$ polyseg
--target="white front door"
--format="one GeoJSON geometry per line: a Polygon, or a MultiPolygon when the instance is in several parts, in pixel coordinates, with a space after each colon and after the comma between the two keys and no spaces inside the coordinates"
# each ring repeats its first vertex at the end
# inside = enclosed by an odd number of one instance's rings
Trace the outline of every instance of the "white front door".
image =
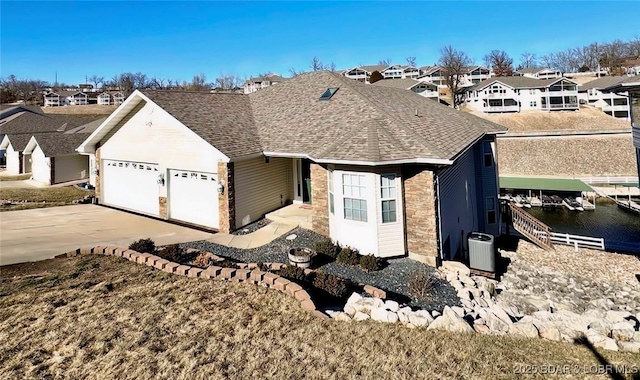
{"type": "Polygon", "coordinates": [[[200,172],[195,172],[169,169],[168,184],[169,188],[168,192],[169,218],[212,228],[219,228],[219,209],[218,194],[217,190],[218,186],[217,174],[200,172]]]}
{"type": "Polygon", "coordinates": [[[102,160],[101,171],[101,203],[111,206],[154,216],[159,216],[159,190],[158,177],[160,173],[157,164],[112,160],[102,160]]]}

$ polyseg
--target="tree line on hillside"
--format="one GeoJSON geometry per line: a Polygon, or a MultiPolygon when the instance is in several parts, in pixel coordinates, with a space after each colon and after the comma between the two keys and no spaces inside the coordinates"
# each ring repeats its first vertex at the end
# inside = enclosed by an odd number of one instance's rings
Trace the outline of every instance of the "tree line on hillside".
{"type": "MultiPolygon", "coordinates": [[[[242,87],[244,80],[234,74],[222,74],[212,82],[208,82],[205,73],[194,75],[190,82],[174,79],[155,77],[150,77],[143,73],[123,73],[107,79],[103,76],[93,75],[87,78],[87,84],[91,84],[98,90],[118,90],[127,96],[137,89],[166,89],[200,91],[209,91],[213,89],[230,90],[242,87]]],[[[10,75],[6,78],[0,78],[0,103],[10,103],[20,101],[27,103],[42,103],[42,93],[49,88],[55,92],[69,88],[78,88],[78,86],[59,82],[52,84],[46,81],[38,79],[19,79],[14,75],[10,75]]]]}
{"type": "MultiPolygon", "coordinates": [[[[493,69],[496,76],[509,76],[519,69],[544,66],[564,72],[575,72],[594,71],[600,68],[606,68],[612,75],[621,74],[625,60],[629,57],[640,57],[640,37],[628,41],[616,40],[604,43],[593,43],[583,46],[552,53],[538,57],[535,53],[525,52],[521,54],[519,64],[514,67],[514,60],[503,50],[492,50],[483,57],[484,65],[493,69]]],[[[230,90],[242,86],[243,80],[234,74],[222,74],[212,82],[208,82],[204,73],[194,75],[191,82],[175,79],[152,77],[140,72],[134,73],[126,72],[107,79],[103,76],[93,75],[86,79],[98,89],[118,89],[127,96],[136,89],[174,89],[200,91],[208,91],[212,89],[230,90]]],[[[446,84],[452,94],[454,108],[462,103],[461,83],[467,67],[474,65],[475,61],[463,51],[448,45],[440,49],[440,55],[436,64],[442,68],[446,84]]],[[[60,83],[51,84],[45,81],[36,79],[18,79],[13,75],[0,79],[0,102],[31,101],[41,101],[42,90],[49,88],[56,90],[76,87],[60,83]]],[[[309,71],[336,70],[336,65],[332,62],[325,64],[319,57],[313,56],[307,69],[289,68],[291,78],[309,71]]],[[[417,66],[416,57],[411,56],[405,59],[405,65],[417,66]]],[[[378,60],[379,65],[389,66],[394,63],[388,58],[378,60]]],[[[383,78],[378,72],[376,76],[372,76],[372,81],[383,78]]],[[[257,76],[265,76],[269,73],[262,73],[257,76]]]]}

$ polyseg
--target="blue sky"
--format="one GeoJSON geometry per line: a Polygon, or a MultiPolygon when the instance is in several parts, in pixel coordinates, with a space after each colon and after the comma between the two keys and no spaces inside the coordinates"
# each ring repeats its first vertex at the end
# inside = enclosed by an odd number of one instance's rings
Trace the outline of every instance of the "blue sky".
{"type": "Polygon", "coordinates": [[[640,19],[640,9],[637,2],[586,1],[560,2],[477,1],[471,2],[292,2],[156,2],[13,2],[1,1],[0,9],[0,77],[14,74],[20,78],[38,78],[53,82],[57,70],[59,82],[82,83],[85,77],[95,74],[109,78],[121,72],[143,72],[150,76],[190,81],[194,74],[204,73],[210,82],[222,73],[243,77],[269,71],[287,75],[290,67],[307,70],[312,57],[317,56],[324,62],[334,62],[338,68],[347,68],[359,64],[376,64],[380,59],[389,58],[396,63],[404,63],[407,56],[416,56],[418,65],[428,65],[437,62],[440,47],[449,44],[464,51],[479,64],[486,53],[493,49],[506,50],[518,64],[520,53],[527,51],[540,55],[597,41],[606,42],[615,39],[629,40],[640,33],[640,29],[623,23],[619,16],[624,15],[627,20],[640,19]]]}

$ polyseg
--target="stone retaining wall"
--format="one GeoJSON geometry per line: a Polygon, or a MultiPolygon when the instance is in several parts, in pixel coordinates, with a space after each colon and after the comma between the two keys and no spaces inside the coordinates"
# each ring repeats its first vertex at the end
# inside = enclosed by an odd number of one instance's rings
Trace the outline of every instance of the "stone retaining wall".
{"type": "MultiPolygon", "coordinates": [[[[72,257],[84,254],[97,254],[121,257],[133,262],[145,265],[169,273],[193,278],[218,279],[236,282],[247,282],[275,289],[292,297],[300,303],[303,309],[309,312],[316,317],[323,319],[329,319],[327,315],[317,309],[309,294],[299,285],[279,275],[269,272],[259,271],[257,263],[245,264],[239,264],[239,269],[210,266],[206,269],[198,268],[169,261],[155,255],[147,253],[141,253],[125,248],[110,246],[98,246],[81,248],[55,257],[72,257]]],[[[269,267],[273,270],[281,269],[284,264],[270,262],[269,267]]]]}

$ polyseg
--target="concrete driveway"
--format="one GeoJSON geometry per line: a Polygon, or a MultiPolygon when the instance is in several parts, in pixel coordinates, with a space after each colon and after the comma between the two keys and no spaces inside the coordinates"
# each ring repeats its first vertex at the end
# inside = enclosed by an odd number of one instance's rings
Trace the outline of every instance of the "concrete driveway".
{"type": "Polygon", "coordinates": [[[95,205],[86,204],[38,209],[0,212],[0,265],[5,265],[46,259],[62,253],[82,247],[102,245],[128,246],[131,242],[143,238],[151,238],[159,245],[209,239],[213,234],[168,223],[161,221],[95,205]]]}

